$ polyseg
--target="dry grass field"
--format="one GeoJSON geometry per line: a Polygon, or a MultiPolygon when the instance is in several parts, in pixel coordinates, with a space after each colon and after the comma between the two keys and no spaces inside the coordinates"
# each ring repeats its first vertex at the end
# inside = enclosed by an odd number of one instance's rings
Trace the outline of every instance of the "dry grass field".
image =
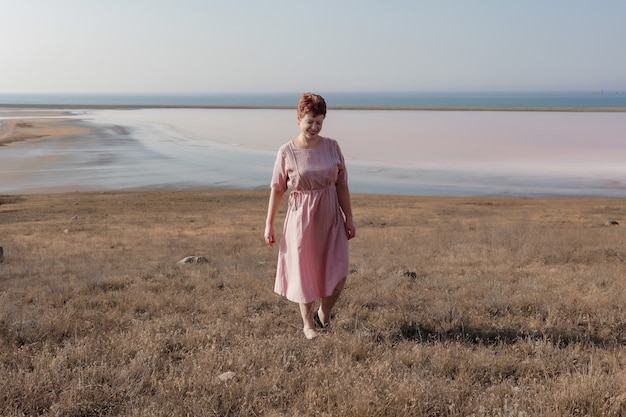
{"type": "Polygon", "coordinates": [[[268,192],[204,190],[179,192],[122,192],[0,196],[0,243],[5,253],[0,268],[0,415],[9,416],[586,416],[626,416],[626,199],[578,198],[447,198],[353,195],[357,237],[351,241],[351,271],[347,287],[336,308],[332,328],[314,341],[305,340],[297,307],[272,293],[277,249],[264,245],[263,234],[268,192]],[[205,256],[209,262],[181,265],[176,262],[188,255],[205,256]]]}

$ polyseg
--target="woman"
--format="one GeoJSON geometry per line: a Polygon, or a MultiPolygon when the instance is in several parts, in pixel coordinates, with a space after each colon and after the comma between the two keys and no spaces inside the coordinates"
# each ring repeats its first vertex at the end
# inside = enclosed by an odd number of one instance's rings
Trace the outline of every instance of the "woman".
{"type": "Polygon", "coordinates": [[[329,327],[331,311],[345,285],[349,266],[348,255],[348,240],[355,236],[345,162],[338,143],[334,140],[319,135],[326,115],[326,102],[320,95],[305,93],[299,99],[297,119],[301,131],[297,137],[279,148],[273,172],[264,239],[272,247],[275,242],[274,222],[285,191],[290,190],[288,204],[279,251],[275,288],[275,292],[294,302],[299,303],[305,337],[310,340],[319,335],[315,329],[329,327]],[[315,303],[321,299],[319,309],[315,310],[315,303]]]}

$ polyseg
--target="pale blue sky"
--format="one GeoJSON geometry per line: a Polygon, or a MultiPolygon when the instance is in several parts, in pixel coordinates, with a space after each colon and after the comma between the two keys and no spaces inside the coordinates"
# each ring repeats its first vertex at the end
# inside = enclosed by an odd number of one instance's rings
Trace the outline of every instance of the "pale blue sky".
{"type": "Polygon", "coordinates": [[[344,91],[573,90],[626,90],[626,0],[530,0],[520,1],[486,0],[322,0],[306,2],[287,0],[3,0],[0,9],[0,93],[164,93],[344,91]]]}

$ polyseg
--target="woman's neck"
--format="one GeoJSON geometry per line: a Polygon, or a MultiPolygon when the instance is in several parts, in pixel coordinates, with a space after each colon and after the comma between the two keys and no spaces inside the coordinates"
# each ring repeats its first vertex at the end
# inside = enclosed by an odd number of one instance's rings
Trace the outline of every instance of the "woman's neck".
{"type": "Polygon", "coordinates": [[[294,141],[295,145],[300,148],[306,149],[318,147],[322,140],[322,138],[318,135],[317,135],[313,137],[307,138],[300,134],[294,141]]]}

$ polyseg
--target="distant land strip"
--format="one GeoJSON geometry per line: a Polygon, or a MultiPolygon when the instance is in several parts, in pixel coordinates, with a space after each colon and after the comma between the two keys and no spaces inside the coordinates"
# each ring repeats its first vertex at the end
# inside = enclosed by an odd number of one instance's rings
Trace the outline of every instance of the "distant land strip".
{"type": "MultiPolygon", "coordinates": [[[[543,112],[626,112],[626,107],[527,107],[467,106],[361,106],[352,105],[348,106],[328,106],[328,110],[369,110],[432,111],[470,111],[543,112]]],[[[0,107],[9,108],[77,110],[78,109],[148,109],[153,108],[158,109],[162,108],[183,109],[256,109],[295,110],[297,106],[267,105],[203,105],[149,104],[38,104],[23,104],[0,103],[0,107]]]]}

